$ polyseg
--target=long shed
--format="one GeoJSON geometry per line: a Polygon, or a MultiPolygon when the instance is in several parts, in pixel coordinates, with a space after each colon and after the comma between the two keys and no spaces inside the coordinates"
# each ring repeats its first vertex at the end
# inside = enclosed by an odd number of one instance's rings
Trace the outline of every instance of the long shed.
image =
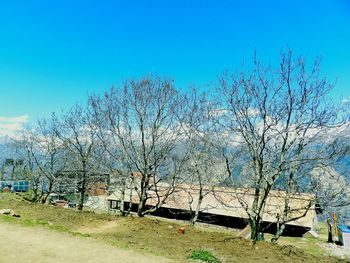
{"type": "MultiPolygon", "coordinates": [[[[247,224],[248,216],[244,206],[251,206],[254,199],[254,189],[219,187],[206,187],[202,189],[204,197],[200,207],[200,212],[199,221],[232,227],[237,228],[244,228],[247,224]]],[[[316,199],[315,195],[303,193],[289,195],[289,214],[290,218],[298,218],[287,223],[286,232],[287,235],[301,235],[310,230],[315,230],[318,222],[317,218],[316,199]]],[[[189,215],[191,211],[195,211],[197,205],[200,187],[183,184],[177,186],[159,210],[153,214],[160,216],[182,219],[189,219],[189,215]]],[[[265,226],[267,232],[273,231],[276,226],[277,218],[284,212],[286,192],[282,191],[272,190],[268,196],[263,219],[265,226]]],[[[124,201],[125,205],[130,206],[136,211],[139,198],[136,191],[127,190],[124,201]]],[[[121,194],[117,191],[107,197],[110,210],[114,210],[119,208],[121,194]]],[[[147,200],[146,204],[151,207],[156,205],[158,199],[155,191],[150,191],[151,198],[147,200]]],[[[167,184],[163,184],[158,187],[158,195],[162,196],[168,188],[167,184]]]]}

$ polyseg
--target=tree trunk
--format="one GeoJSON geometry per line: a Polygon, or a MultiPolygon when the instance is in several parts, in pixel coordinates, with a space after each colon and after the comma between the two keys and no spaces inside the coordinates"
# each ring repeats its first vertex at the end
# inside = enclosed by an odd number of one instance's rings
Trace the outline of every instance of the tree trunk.
{"type": "Polygon", "coordinates": [[[256,243],[258,239],[258,234],[260,229],[259,224],[257,221],[257,220],[254,219],[251,223],[251,241],[252,239],[253,243],[256,243]]]}
{"type": "Polygon", "coordinates": [[[47,202],[47,198],[48,198],[52,191],[53,186],[53,182],[51,181],[49,181],[48,189],[46,194],[44,196],[43,194],[42,203],[46,203],[47,202]]]}
{"type": "Polygon", "coordinates": [[[330,219],[327,219],[328,233],[328,238],[327,242],[329,243],[333,243],[333,236],[332,227],[330,219]]]}
{"type": "Polygon", "coordinates": [[[80,190],[80,197],[77,209],[79,210],[83,210],[84,198],[84,197],[86,190],[87,168],[86,162],[83,158],[82,163],[82,179],[81,186],[79,190],[80,190]]]}
{"type": "Polygon", "coordinates": [[[137,213],[139,217],[143,217],[144,215],[145,208],[146,204],[146,189],[144,186],[141,192],[141,195],[140,200],[138,205],[138,209],[137,213]]]}
{"type": "Polygon", "coordinates": [[[79,210],[83,210],[84,198],[86,190],[86,186],[85,183],[86,185],[85,175],[82,181],[82,184],[80,190],[80,197],[77,209],[79,210]]]}
{"type": "Polygon", "coordinates": [[[139,217],[143,217],[144,215],[145,206],[145,202],[144,200],[140,200],[139,204],[138,205],[138,209],[137,213],[139,217]]]}
{"type": "Polygon", "coordinates": [[[126,216],[130,214],[132,208],[132,204],[133,190],[133,183],[131,182],[129,186],[130,191],[129,196],[129,205],[127,211],[125,213],[126,216]]]}
{"type": "Polygon", "coordinates": [[[120,205],[119,210],[121,215],[124,216],[125,216],[125,193],[126,183],[124,180],[122,184],[121,194],[120,201],[120,205]]]}
{"type": "Polygon", "coordinates": [[[277,230],[275,234],[272,238],[271,241],[272,243],[276,243],[279,238],[280,238],[283,233],[285,228],[285,224],[283,223],[280,225],[278,222],[277,229],[277,230]]]}
{"type": "Polygon", "coordinates": [[[5,163],[3,163],[2,166],[1,170],[1,174],[0,181],[3,181],[4,180],[5,170],[5,163]]]}
{"type": "Polygon", "coordinates": [[[84,191],[81,191],[80,193],[80,197],[77,209],[79,210],[83,210],[84,196],[84,191]]]}
{"type": "Polygon", "coordinates": [[[16,169],[15,164],[15,159],[13,162],[12,172],[11,179],[12,181],[15,180],[15,172],[16,171],[15,167],[16,169]]]}
{"type": "Polygon", "coordinates": [[[194,226],[198,218],[202,201],[204,197],[202,192],[202,188],[200,188],[200,190],[197,204],[195,212],[193,218],[191,220],[191,225],[194,226]]]}

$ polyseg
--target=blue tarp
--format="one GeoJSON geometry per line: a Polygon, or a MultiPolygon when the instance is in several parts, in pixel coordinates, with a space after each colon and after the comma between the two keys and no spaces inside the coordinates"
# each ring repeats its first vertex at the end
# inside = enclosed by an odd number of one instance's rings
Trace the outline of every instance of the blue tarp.
{"type": "Polygon", "coordinates": [[[350,228],[348,226],[340,225],[339,224],[338,228],[341,232],[346,233],[350,233],[350,228]]]}
{"type": "Polygon", "coordinates": [[[1,181],[0,186],[1,190],[2,189],[9,187],[10,187],[11,191],[18,192],[24,192],[29,190],[29,185],[30,187],[29,181],[21,180],[19,181],[1,181]]]}

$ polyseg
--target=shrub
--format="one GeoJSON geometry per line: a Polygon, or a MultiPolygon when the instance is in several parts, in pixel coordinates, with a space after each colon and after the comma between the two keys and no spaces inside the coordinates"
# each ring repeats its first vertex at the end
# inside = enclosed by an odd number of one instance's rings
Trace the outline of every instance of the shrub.
{"type": "Polygon", "coordinates": [[[201,260],[202,261],[210,263],[220,263],[221,261],[210,252],[205,250],[196,250],[192,251],[191,255],[188,256],[189,259],[201,260]]]}

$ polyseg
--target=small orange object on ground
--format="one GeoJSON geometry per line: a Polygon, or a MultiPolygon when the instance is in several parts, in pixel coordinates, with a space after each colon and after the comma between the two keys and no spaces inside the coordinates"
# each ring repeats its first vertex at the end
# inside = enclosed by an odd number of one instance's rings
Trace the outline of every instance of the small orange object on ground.
{"type": "Polygon", "coordinates": [[[184,227],[180,227],[179,229],[178,227],[178,233],[181,234],[185,234],[185,228],[184,227]]]}
{"type": "Polygon", "coordinates": [[[64,200],[57,200],[56,202],[56,206],[59,207],[68,208],[68,202],[64,200]]]}

